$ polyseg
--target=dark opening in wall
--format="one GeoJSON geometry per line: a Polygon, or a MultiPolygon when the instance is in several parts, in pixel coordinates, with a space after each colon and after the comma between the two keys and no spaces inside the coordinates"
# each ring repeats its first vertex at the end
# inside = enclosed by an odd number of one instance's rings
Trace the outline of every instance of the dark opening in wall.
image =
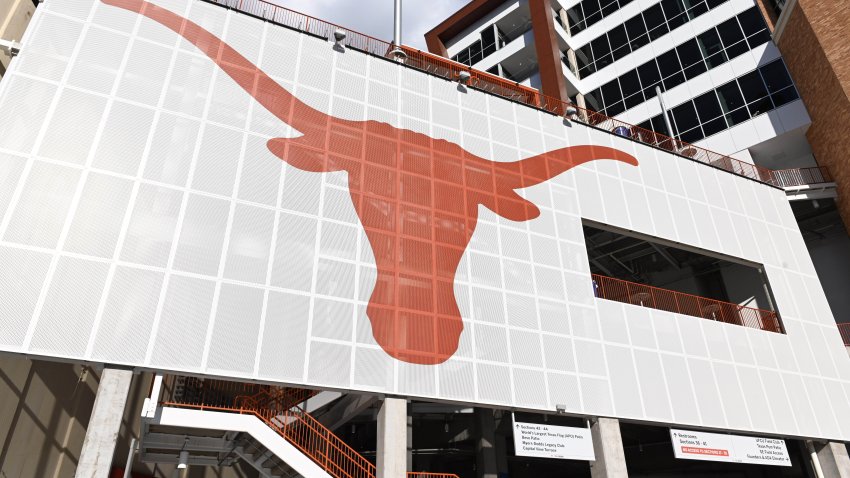
{"type": "Polygon", "coordinates": [[[594,287],[594,292],[598,298],[612,300],[775,332],[783,332],[768,282],[760,264],[672,243],[661,239],[617,229],[606,225],[585,221],[584,232],[594,287]]]}

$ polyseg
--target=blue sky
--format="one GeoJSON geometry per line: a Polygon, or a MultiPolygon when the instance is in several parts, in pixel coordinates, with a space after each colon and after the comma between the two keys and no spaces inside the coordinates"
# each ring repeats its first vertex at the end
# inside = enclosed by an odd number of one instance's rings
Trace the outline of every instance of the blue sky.
{"type": "MultiPolygon", "coordinates": [[[[283,6],[387,41],[392,40],[393,0],[272,0],[283,6]]],[[[432,28],[464,5],[469,0],[403,0],[403,43],[426,51],[424,33],[432,28]]]]}

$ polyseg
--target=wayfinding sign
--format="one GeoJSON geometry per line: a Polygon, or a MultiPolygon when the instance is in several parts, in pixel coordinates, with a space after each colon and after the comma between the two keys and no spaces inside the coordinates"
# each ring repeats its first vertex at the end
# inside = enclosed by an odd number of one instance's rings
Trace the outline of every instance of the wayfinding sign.
{"type": "Polygon", "coordinates": [[[579,428],[519,422],[514,421],[514,438],[515,452],[517,456],[525,456],[593,461],[595,458],[590,430],[586,428],[579,428]]]}
{"type": "Polygon", "coordinates": [[[681,459],[687,459],[784,466],[792,466],[784,440],[767,438],[720,434],[672,429],[670,429],[675,457],[681,459]]]}

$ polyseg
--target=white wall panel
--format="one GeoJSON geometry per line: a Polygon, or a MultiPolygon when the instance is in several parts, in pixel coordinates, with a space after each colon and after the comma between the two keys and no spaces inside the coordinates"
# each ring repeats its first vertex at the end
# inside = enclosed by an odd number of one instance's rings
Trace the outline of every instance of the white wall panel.
{"type": "MultiPolygon", "coordinates": [[[[192,19],[222,38],[310,107],[346,120],[381,122],[455,143],[489,161],[514,161],[565,146],[591,144],[616,148],[636,156],[639,167],[608,161],[589,163],[517,193],[540,208],[540,216],[527,222],[505,219],[486,207],[477,207],[477,226],[450,281],[463,328],[454,354],[436,366],[395,359],[380,347],[369,306],[378,278],[376,257],[393,259],[402,249],[375,250],[352,200],[361,201],[349,172],[316,173],[280,161],[266,146],[270,138],[309,135],[280,121],[190,43],[149,19],[91,0],[75,2],[48,0],[38,12],[0,88],[0,129],[0,268],[0,350],[152,368],[550,411],[562,404],[570,414],[617,416],[639,420],[797,436],[850,439],[850,412],[843,401],[850,390],[850,364],[787,202],[782,191],[513,103],[356,51],[336,52],[329,43],[196,0],[155,0],[157,4],[192,19]],[[581,220],[585,219],[764,265],[787,335],[752,329],[594,298],[581,220]]],[[[426,148],[434,144],[418,136],[425,153],[391,156],[384,193],[397,188],[419,207],[457,207],[429,188],[412,196],[411,169],[453,181],[432,169],[426,148]]],[[[390,229],[427,237],[434,217],[415,213],[396,215],[390,229]]],[[[424,283],[409,274],[397,283],[424,283]]],[[[355,133],[347,151],[360,151],[355,133]]]]}

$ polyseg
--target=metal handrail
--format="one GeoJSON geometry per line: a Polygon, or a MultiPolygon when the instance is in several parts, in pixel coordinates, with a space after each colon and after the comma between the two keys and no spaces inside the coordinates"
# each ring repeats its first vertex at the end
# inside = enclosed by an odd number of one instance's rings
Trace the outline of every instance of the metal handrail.
{"type": "MultiPolygon", "coordinates": [[[[819,183],[830,176],[826,167],[792,169],[776,171],[749,163],[649,130],[607,116],[542,94],[537,90],[486,72],[479,71],[452,60],[405,46],[401,46],[407,57],[403,64],[430,74],[452,80],[458,79],[462,71],[469,73],[470,78],[468,83],[471,87],[557,115],[563,115],[572,109],[577,112],[569,118],[592,127],[625,137],[656,148],[779,188],[819,183]]],[[[346,32],[344,43],[347,47],[389,59],[394,48],[391,43],[370,36],[263,0],[204,0],[210,3],[225,6],[285,27],[327,39],[333,38],[335,30],[342,30],[346,32]]]]}
{"type": "MultiPolygon", "coordinates": [[[[163,394],[160,401],[161,406],[176,407],[254,415],[335,478],[376,478],[376,467],[311,415],[298,405],[318,392],[293,388],[278,387],[190,377],[166,376],[163,382],[163,394]]],[[[434,474],[417,472],[408,474],[409,478],[459,478],[451,474],[434,474]]]]}
{"type": "Polygon", "coordinates": [[[680,292],[595,274],[591,274],[594,288],[594,295],[599,298],[637,305],[737,325],[778,333],[783,333],[776,311],[754,308],[680,292]]]}

